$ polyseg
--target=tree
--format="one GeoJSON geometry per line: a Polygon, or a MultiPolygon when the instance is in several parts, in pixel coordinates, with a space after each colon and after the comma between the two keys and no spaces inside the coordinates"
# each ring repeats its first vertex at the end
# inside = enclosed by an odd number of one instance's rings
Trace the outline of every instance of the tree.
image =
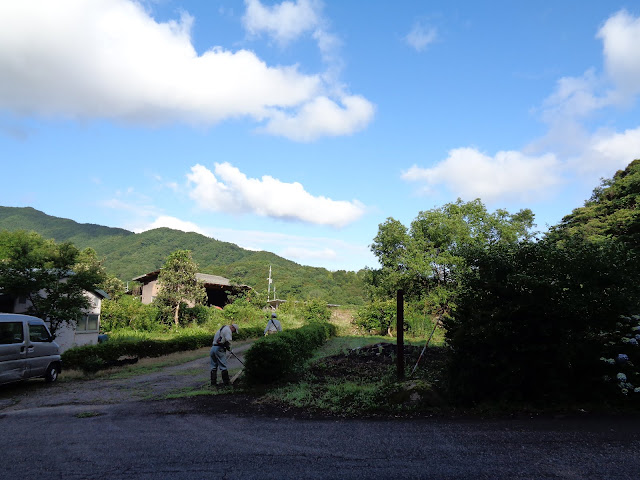
{"type": "Polygon", "coordinates": [[[590,199],[586,201],[584,206],[574,209],[572,213],[564,217],[559,225],[552,228],[548,235],[553,240],[562,242],[573,236],[578,236],[596,243],[605,241],[609,239],[621,242],[636,252],[640,254],[640,159],[635,159],[623,170],[617,171],[612,179],[604,179],[599,187],[595,188],[590,199]]]}
{"type": "Polygon", "coordinates": [[[177,328],[179,324],[179,318],[180,304],[184,302],[192,302],[195,304],[202,304],[206,299],[206,291],[202,283],[198,281],[196,277],[197,269],[197,264],[193,261],[190,250],[177,250],[170,255],[161,270],[158,279],[159,291],[155,301],[159,304],[168,307],[172,310],[174,322],[177,328]]]}
{"type": "Polygon", "coordinates": [[[87,249],[81,252],[69,242],[57,244],[52,240],[45,240],[37,234],[23,231],[10,232],[4,231],[0,233],[0,291],[13,297],[26,297],[29,301],[28,313],[49,321],[51,333],[55,337],[57,331],[63,324],[70,323],[75,324],[89,305],[85,292],[95,290],[106,278],[104,270],[94,251],[87,249]]]}
{"type": "Polygon", "coordinates": [[[367,281],[375,294],[389,296],[401,287],[409,299],[427,298],[441,313],[448,313],[454,305],[454,297],[459,288],[458,274],[468,269],[467,255],[474,248],[485,248],[498,244],[513,244],[532,237],[530,230],[533,226],[534,215],[528,208],[513,215],[500,209],[490,214],[479,199],[467,203],[459,199],[455,202],[447,204],[442,207],[420,212],[409,229],[391,217],[380,226],[371,248],[380,261],[382,269],[367,271],[367,281]]]}
{"type": "MultiPolygon", "coordinates": [[[[600,357],[609,357],[611,336],[620,330],[620,316],[634,314],[640,305],[640,287],[637,281],[640,263],[637,256],[617,242],[611,240],[597,244],[578,237],[570,237],[563,246],[547,239],[517,244],[496,245],[477,251],[470,269],[465,272],[455,312],[445,322],[447,342],[452,351],[448,382],[451,394],[460,401],[473,402],[498,400],[540,401],[547,405],[552,401],[580,401],[599,400],[603,391],[604,365],[600,357]]],[[[635,346],[628,344],[628,348],[635,352],[635,346]]]]}

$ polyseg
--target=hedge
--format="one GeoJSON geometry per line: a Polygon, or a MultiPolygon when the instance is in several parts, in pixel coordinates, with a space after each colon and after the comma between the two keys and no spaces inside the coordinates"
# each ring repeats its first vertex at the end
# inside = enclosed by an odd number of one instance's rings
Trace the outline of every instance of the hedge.
{"type": "MultiPolygon", "coordinates": [[[[168,339],[145,339],[109,341],[95,345],[89,345],[72,348],[62,353],[63,368],[68,369],[76,369],[88,372],[94,372],[117,364],[122,357],[134,357],[138,358],[157,357],[177,352],[193,350],[212,345],[213,333],[198,332],[196,333],[184,333],[168,339]]],[[[234,340],[239,340],[258,337],[263,334],[263,330],[256,327],[249,327],[240,330],[237,334],[234,334],[234,340]]]]}
{"type": "Polygon", "coordinates": [[[327,339],[337,334],[335,325],[325,322],[314,322],[298,329],[284,331],[273,335],[265,336],[257,340],[245,354],[245,379],[252,384],[263,384],[270,383],[282,378],[311,357],[315,349],[323,345],[327,339]]]}

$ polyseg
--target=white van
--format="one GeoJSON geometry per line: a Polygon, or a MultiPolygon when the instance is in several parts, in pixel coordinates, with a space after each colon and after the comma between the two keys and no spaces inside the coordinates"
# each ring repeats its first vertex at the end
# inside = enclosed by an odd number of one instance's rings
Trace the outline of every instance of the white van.
{"type": "Polygon", "coordinates": [[[56,380],[62,368],[59,346],[53,339],[43,320],[32,316],[17,314],[8,314],[0,313],[0,384],[22,380],[35,377],[43,377],[46,382],[52,382],[56,380]]]}

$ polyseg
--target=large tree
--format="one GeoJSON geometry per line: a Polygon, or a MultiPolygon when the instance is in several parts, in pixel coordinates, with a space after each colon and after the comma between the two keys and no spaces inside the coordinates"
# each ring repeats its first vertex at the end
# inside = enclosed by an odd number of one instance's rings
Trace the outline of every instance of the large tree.
{"type": "Polygon", "coordinates": [[[426,296],[431,304],[443,313],[448,313],[453,303],[453,298],[459,287],[457,274],[469,267],[465,255],[473,247],[487,247],[497,244],[512,244],[531,237],[534,217],[530,209],[526,209],[513,214],[501,209],[489,213],[480,198],[466,203],[459,199],[442,207],[420,212],[408,230],[400,221],[390,218],[380,226],[371,248],[382,266],[379,270],[369,270],[367,280],[375,295],[391,295],[399,288],[404,289],[410,298],[422,298],[426,296]]]}
{"type": "Polygon", "coordinates": [[[574,209],[571,214],[564,217],[561,223],[550,230],[549,237],[553,240],[564,242],[570,237],[577,236],[596,243],[611,240],[622,242],[627,247],[640,253],[640,160],[636,159],[629,164],[625,169],[616,172],[613,178],[602,180],[601,185],[595,188],[590,199],[585,202],[584,206],[574,209]]]}
{"type": "Polygon", "coordinates": [[[193,261],[190,250],[177,250],[170,255],[161,270],[158,278],[159,290],[158,295],[155,300],[159,304],[171,309],[176,327],[179,325],[179,318],[180,304],[184,302],[192,302],[196,304],[202,304],[206,299],[206,291],[202,283],[198,281],[196,277],[197,269],[197,264],[193,261]]]}
{"type": "Polygon", "coordinates": [[[89,307],[89,301],[85,293],[96,289],[106,278],[104,270],[94,251],[90,249],[80,251],[70,243],[57,244],[52,240],[47,240],[35,233],[22,231],[11,232],[4,231],[0,233],[0,291],[12,297],[24,297],[28,299],[28,313],[49,321],[51,332],[54,337],[61,325],[68,323],[74,324],[83,315],[83,310],[89,307]]]}

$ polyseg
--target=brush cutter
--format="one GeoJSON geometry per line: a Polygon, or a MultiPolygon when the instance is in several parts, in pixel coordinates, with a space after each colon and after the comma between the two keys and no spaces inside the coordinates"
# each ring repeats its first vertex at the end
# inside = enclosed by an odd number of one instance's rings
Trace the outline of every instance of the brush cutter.
{"type": "Polygon", "coordinates": [[[242,364],[243,368],[242,368],[231,378],[230,382],[232,385],[235,381],[240,375],[243,372],[245,364],[242,361],[242,360],[231,351],[228,352],[232,355],[242,364]]]}

